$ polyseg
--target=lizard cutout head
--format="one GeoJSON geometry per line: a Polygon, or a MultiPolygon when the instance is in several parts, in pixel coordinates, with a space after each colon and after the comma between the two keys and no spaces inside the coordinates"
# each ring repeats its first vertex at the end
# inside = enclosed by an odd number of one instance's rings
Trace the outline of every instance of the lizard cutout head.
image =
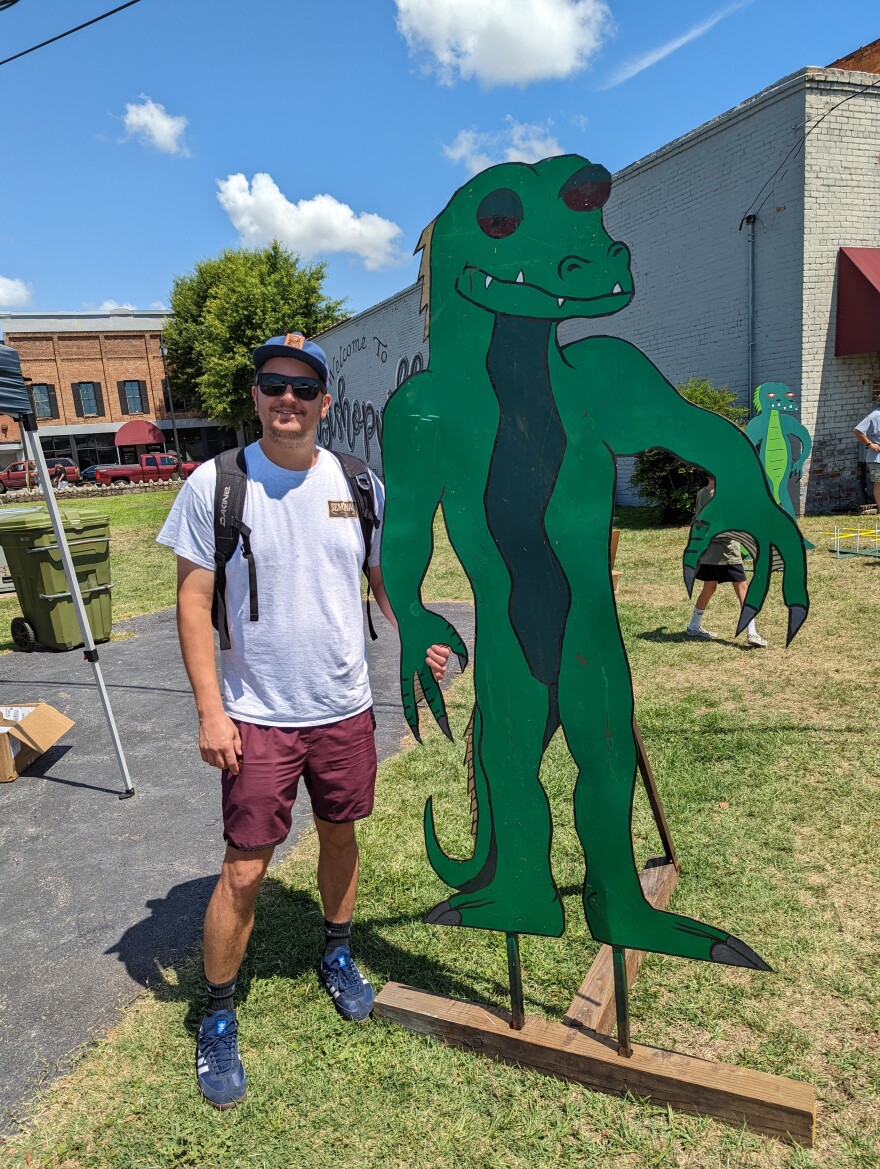
{"type": "Polygon", "coordinates": [[[609,236],[602,221],[602,209],[611,191],[611,176],[605,168],[576,155],[554,157],[535,164],[511,163],[490,167],[458,190],[434,224],[430,238],[432,295],[444,295],[450,284],[467,301],[491,313],[552,321],[609,315],[628,306],[634,291],[628,247],[609,236]]]}
{"type": "Polygon", "coordinates": [[[796,413],[798,407],[797,394],[786,385],[782,383],[764,383],[755,390],[753,404],[756,413],[770,412],[775,411],[781,413],[796,413]]]}

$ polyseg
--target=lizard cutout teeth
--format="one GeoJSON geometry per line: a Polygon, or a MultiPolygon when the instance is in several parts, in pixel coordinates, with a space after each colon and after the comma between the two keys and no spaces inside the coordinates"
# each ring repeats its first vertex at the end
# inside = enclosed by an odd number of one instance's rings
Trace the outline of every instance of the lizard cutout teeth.
{"type": "Polygon", "coordinates": [[[559,297],[560,298],[557,298],[558,305],[560,308],[564,304],[565,298],[561,297],[559,297]]]}
{"type": "Polygon", "coordinates": [[[485,288],[488,289],[493,280],[492,276],[487,275],[485,279],[485,288]]]}
{"type": "Polygon", "coordinates": [[[517,276],[514,282],[520,283],[524,283],[524,274],[522,269],[517,276]]]}
{"type": "Polygon", "coordinates": [[[623,291],[621,286],[619,282],[616,282],[612,290],[612,294],[619,293],[623,291]]]}

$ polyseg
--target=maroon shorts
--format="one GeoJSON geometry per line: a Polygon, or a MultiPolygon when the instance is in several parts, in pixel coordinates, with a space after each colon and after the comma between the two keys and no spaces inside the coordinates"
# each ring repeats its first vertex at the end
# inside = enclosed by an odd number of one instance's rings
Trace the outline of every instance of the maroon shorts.
{"type": "Polygon", "coordinates": [[[334,823],[346,823],[369,816],[373,806],[377,761],[375,746],[373,710],[330,724],[304,728],[274,727],[235,721],[241,737],[242,751],[238,775],[222,771],[224,837],[229,844],[243,851],[279,845],[288,835],[300,776],[306,784],[315,817],[334,823]]]}

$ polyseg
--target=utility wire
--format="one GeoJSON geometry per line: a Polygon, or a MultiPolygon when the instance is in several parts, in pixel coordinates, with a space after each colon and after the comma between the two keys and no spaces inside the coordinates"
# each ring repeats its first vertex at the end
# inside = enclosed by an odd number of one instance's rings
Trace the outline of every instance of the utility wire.
{"type": "Polygon", "coordinates": [[[843,98],[818,118],[790,149],[774,172],[757,193],[752,202],[740,221],[739,231],[749,216],[756,216],[766,203],[772,193],[772,184],[794,154],[800,151],[804,146],[807,138],[828,116],[848,101],[880,85],[880,78],[875,82],[862,85],[852,93],[843,98]],[[755,203],[769,186],[770,188],[761,203],[755,208],[755,203]]]}
{"type": "Polygon", "coordinates": [[[127,0],[129,1],[97,17],[32,47],[0,61],[0,66],[5,65],[31,53],[99,22],[115,14],[140,2],[140,0],[127,0]]]}

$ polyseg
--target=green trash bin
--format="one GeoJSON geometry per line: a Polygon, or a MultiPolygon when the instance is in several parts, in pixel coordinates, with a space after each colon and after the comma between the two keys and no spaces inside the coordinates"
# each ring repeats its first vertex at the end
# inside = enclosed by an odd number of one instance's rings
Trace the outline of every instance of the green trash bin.
{"type": "MultiPolygon", "coordinates": [[[[23,615],[12,621],[12,638],[21,650],[31,650],[38,644],[54,650],[69,650],[83,643],[60,553],[47,509],[43,507],[0,509],[0,541],[23,615]]],[[[109,546],[109,516],[102,514],[63,508],[61,515],[94,641],[108,641],[112,628],[109,546]]]]}

